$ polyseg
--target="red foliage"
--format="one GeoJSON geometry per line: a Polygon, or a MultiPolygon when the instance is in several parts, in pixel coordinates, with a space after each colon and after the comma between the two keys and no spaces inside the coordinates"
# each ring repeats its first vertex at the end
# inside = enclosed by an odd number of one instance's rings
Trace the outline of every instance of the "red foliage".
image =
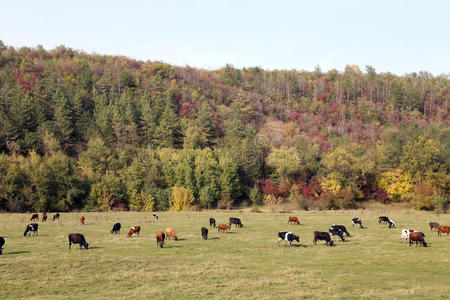
{"type": "Polygon", "coordinates": [[[199,104],[188,101],[190,102],[186,102],[182,103],[178,110],[178,114],[180,118],[184,117],[191,118],[193,114],[194,114],[198,107],[198,105],[199,104]]]}
{"type": "Polygon", "coordinates": [[[268,179],[261,179],[256,182],[256,185],[263,195],[271,194],[277,197],[285,197],[289,192],[291,186],[292,185],[287,182],[283,182],[280,187],[270,178],[268,179]]]}
{"type": "Polygon", "coordinates": [[[379,188],[377,188],[376,191],[377,196],[376,199],[377,201],[385,204],[389,202],[390,200],[387,194],[383,189],[379,188]]]}

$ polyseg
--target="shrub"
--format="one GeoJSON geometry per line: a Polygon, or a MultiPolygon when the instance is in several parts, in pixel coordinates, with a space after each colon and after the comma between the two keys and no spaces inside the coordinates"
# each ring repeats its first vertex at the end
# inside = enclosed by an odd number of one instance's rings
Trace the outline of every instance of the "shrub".
{"type": "Polygon", "coordinates": [[[162,211],[170,209],[169,208],[169,200],[171,192],[171,190],[167,188],[166,189],[160,188],[151,188],[147,190],[146,189],[146,194],[152,196],[152,197],[154,201],[154,210],[162,211]]]}
{"type": "Polygon", "coordinates": [[[450,201],[448,198],[443,195],[434,195],[431,200],[435,211],[443,213],[445,213],[445,212],[450,201]]]}
{"type": "Polygon", "coordinates": [[[169,199],[170,210],[173,211],[192,210],[193,208],[193,204],[195,200],[195,198],[191,190],[181,187],[174,186],[172,189],[170,200],[169,199]]]}
{"type": "Polygon", "coordinates": [[[263,201],[264,205],[270,209],[270,211],[276,211],[280,205],[283,201],[284,200],[280,197],[277,197],[271,194],[267,194],[269,195],[265,195],[263,201]]]}
{"type": "Polygon", "coordinates": [[[250,190],[249,195],[249,199],[252,204],[255,205],[259,205],[262,203],[262,199],[263,199],[262,195],[259,190],[255,187],[251,189],[250,190]]]}
{"type": "Polygon", "coordinates": [[[218,200],[217,208],[222,209],[230,209],[233,203],[233,201],[230,196],[226,193],[221,193],[221,197],[219,201],[218,200]]]}

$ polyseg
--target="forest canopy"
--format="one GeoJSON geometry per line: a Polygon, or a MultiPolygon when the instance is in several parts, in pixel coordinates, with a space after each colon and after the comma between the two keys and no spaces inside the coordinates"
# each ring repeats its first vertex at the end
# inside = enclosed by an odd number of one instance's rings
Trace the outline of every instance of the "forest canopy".
{"type": "Polygon", "coordinates": [[[444,211],[449,203],[450,179],[449,74],[436,76],[426,72],[411,73],[400,76],[389,73],[379,73],[372,67],[347,66],[343,72],[334,71],[322,72],[318,66],[313,72],[290,70],[264,70],[258,67],[238,69],[229,64],[218,70],[211,71],[156,62],[134,60],[126,57],[91,54],[61,46],[47,51],[42,46],[15,48],[0,42],[0,211],[50,211],[131,209],[139,211],[220,208],[249,205],[275,205],[289,201],[304,209],[329,209],[354,208],[361,202],[371,200],[383,203],[404,202],[418,209],[444,211]]]}

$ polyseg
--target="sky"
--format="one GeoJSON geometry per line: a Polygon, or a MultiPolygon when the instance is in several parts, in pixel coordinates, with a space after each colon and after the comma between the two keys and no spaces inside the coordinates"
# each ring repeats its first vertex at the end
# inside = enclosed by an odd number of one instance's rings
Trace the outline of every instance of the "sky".
{"type": "Polygon", "coordinates": [[[390,72],[400,75],[413,72],[427,71],[435,75],[450,73],[450,1],[383,0],[371,1],[357,0],[259,1],[194,0],[184,1],[167,0],[163,1],[25,1],[17,0],[1,3],[0,38],[6,45],[17,47],[43,45],[47,50],[62,45],[90,53],[121,55],[145,61],[160,61],[181,66],[189,66],[208,69],[218,69],[229,63],[238,68],[256,66],[271,70],[278,69],[292,69],[312,71],[318,64],[323,72],[332,69],[343,71],[346,65],[359,65],[362,70],[369,64],[379,72],[390,72]]]}

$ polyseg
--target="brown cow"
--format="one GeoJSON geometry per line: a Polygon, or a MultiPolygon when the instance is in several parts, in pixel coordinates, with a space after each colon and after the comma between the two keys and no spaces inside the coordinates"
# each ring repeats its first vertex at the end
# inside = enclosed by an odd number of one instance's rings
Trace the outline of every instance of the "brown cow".
{"type": "Polygon", "coordinates": [[[82,216],[80,218],[81,225],[82,223],[84,226],[85,222],[85,218],[86,217],[82,216]]]}
{"type": "Polygon", "coordinates": [[[156,236],[156,240],[157,246],[159,245],[162,249],[163,247],[165,238],[165,234],[162,232],[157,232],[156,236]]]}
{"type": "Polygon", "coordinates": [[[135,227],[131,227],[130,232],[129,230],[127,237],[128,235],[128,238],[132,237],[130,236],[135,234],[139,235],[140,233],[140,226],[133,226],[135,227]]]}
{"type": "Polygon", "coordinates": [[[47,214],[45,213],[43,213],[42,218],[42,222],[46,222],[47,218],[47,214]]]}
{"type": "Polygon", "coordinates": [[[174,238],[175,242],[178,239],[177,236],[174,231],[171,227],[167,227],[166,229],[166,233],[167,239],[172,238],[174,238]]]}
{"type": "Polygon", "coordinates": [[[229,230],[231,229],[231,227],[225,224],[219,224],[218,229],[219,233],[221,231],[226,233],[228,229],[229,230]]]}
{"type": "Polygon", "coordinates": [[[36,220],[40,219],[39,218],[38,214],[36,213],[34,214],[32,214],[31,221],[36,220]]]}
{"type": "Polygon", "coordinates": [[[427,247],[427,243],[424,240],[424,234],[421,232],[411,232],[409,235],[409,243],[410,247],[412,243],[414,240],[416,243],[416,247],[418,242],[424,246],[425,247],[427,247]]]}
{"type": "Polygon", "coordinates": [[[291,216],[289,218],[288,224],[294,223],[299,225],[300,223],[297,217],[291,216]]]}
{"type": "Polygon", "coordinates": [[[450,232],[450,226],[445,226],[441,225],[439,226],[438,227],[438,236],[442,235],[440,234],[443,233],[447,233],[448,236],[450,232]]]}

